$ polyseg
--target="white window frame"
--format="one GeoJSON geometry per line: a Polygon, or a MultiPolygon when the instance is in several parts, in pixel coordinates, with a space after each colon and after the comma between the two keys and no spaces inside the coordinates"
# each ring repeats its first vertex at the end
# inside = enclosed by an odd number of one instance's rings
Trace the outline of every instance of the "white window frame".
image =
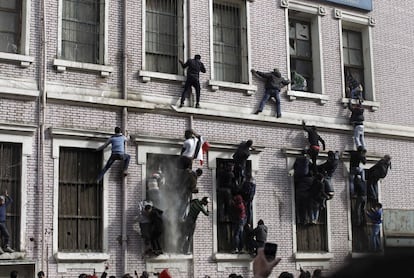
{"type": "MultiPolygon", "coordinates": [[[[80,130],[64,129],[50,129],[50,133],[52,137],[52,143],[53,147],[52,151],[53,165],[53,193],[53,240],[52,253],[58,264],[58,272],[67,272],[68,267],[69,268],[92,269],[90,268],[103,269],[103,262],[110,258],[108,247],[108,205],[108,191],[106,179],[104,176],[102,223],[103,221],[102,240],[102,252],[59,252],[58,247],[58,218],[59,170],[60,147],[90,148],[99,148],[102,144],[101,138],[107,138],[107,136],[93,132],[80,130]]],[[[106,149],[104,152],[105,159],[108,159],[110,155],[110,149],[106,149]]]]}
{"type": "Polygon", "coordinates": [[[31,0],[22,0],[22,6],[21,35],[20,42],[21,46],[20,49],[20,53],[16,54],[12,53],[0,52],[0,60],[2,60],[14,62],[18,62],[22,68],[26,68],[30,66],[34,61],[34,56],[29,56],[30,50],[29,45],[30,47],[30,37],[31,35],[30,30],[31,0]]]}
{"type": "Polygon", "coordinates": [[[21,195],[20,222],[20,238],[19,247],[21,252],[25,252],[27,247],[26,239],[27,235],[27,204],[29,201],[27,193],[28,193],[28,189],[27,185],[28,181],[28,159],[32,154],[33,139],[33,135],[37,128],[33,126],[24,125],[6,124],[0,124],[0,141],[3,142],[18,143],[22,144],[21,185],[20,191],[21,195]]]}
{"type": "MultiPolygon", "coordinates": [[[[238,146],[237,145],[223,144],[211,144],[208,154],[208,167],[212,173],[213,202],[213,258],[218,264],[218,271],[225,271],[230,267],[245,267],[249,269],[251,268],[250,261],[251,263],[251,258],[249,254],[242,255],[226,253],[219,253],[218,251],[217,214],[217,159],[231,159],[238,146]]],[[[259,171],[259,165],[260,153],[265,147],[255,146],[255,150],[251,154],[248,160],[250,160],[252,169],[251,170],[254,177],[256,176],[259,171]]],[[[256,223],[256,203],[254,198],[253,203],[253,223],[256,223]]]]}
{"type": "Polygon", "coordinates": [[[350,98],[346,98],[345,85],[344,60],[343,59],[343,44],[342,35],[343,29],[346,29],[361,32],[362,40],[364,71],[364,91],[370,95],[364,102],[364,106],[370,107],[372,111],[376,111],[380,107],[380,103],[376,99],[375,89],[374,64],[372,30],[376,23],[374,17],[362,15],[338,9],[334,9],[334,16],[338,21],[338,25],[340,37],[340,50],[341,68],[342,90],[342,104],[346,107],[350,98]]]}
{"type": "MultiPolygon", "coordinates": [[[[149,82],[153,79],[167,80],[181,82],[185,82],[186,78],[183,74],[184,72],[183,70],[181,74],[173,74],[157,72],[149,71],[146,68],[146,0],[142,0],[142,20],[141,24],[142,28],[141,41],[142,56],[141,63],[141,70],[138,71],[138,75],[143,83],[149,82]]],[[[183,61],[187,60],[188,58],[186,54],[188,50],[188,46],[187,42],[188,38],[187,32],[188,20],[187,12],[189,3],[188,2],[189,0],[183,0],[183,26],[181,26],[182,30],[183,38],[182,37],[183,45],[183,54],[184,56],[183,61]]]]}
{"type": "Polygon", "coordinates": [[[293,91],[290,84],[288,86],[287,95],[291,101],[292,101],[298,98],[318,100],[321,105],[326,103],[329,99],[329,97],[326,93],[324,82],[323,56],[321,22],[321,17],[326,15],[326,9],[322,6],[314,4],[291,0],[281,0],[280,6],[285,9],[286,42],[287,58],[287,66],[289,75],[289,79],[293,79],[290,75],[291,71],[290,58],[289,33],[289,10],[300,12],[310,21],[311,31],[312,55],[313,79],[313,92],[293,91]]]}
{"type": "Polygon", "coordinates": [[[108,18],[109,8],[109,0],[100,0],[100,20],[101,20],[99,36],[100,37],[99,48],[99,54],[100,64],[78,62],[61,59],[62,55],[62,31],[63,5],[62,0],[58,0],[58,25],[57,30],[58,34],[57,39],[57,59],[54,59],[53,64],[55,67],[57,72],[65,72],[68,68],[78,70],[82,70],[94,72],[100,72],[101,77],[108,77],[114,70],[113,66],[108,65],[109,58],[108,57],[108,26],[109,22],[108,18]]]}
{"type": "MultiPolygon", "coordinates": [[[[291,193],[292,201],[291,199],[292,209],[292,228],[293,234],[292,238],[293,242],[293,257],[295,260],[296,265],[296,269],[313,267],[313,268],[317,267],[323,269],[329,269],[329,261],[335,257],[332,252],[331,235],[330,210],[330,201],[326,202],[326,210],[327,218],[326,216],[327,236],[327,252],[298,252],[297,247],[296,211],[295,200],[295,189],[293,177],[293,166],[297,157],[301,155],[302,149],[290,148],[283,148],[282,151],[286,156],[286,162],[288,178],[288,183],[291,189],[291,193]]],[[[319,154],[317,163],[320,164],[327,160],[327,152],[320,152],[319,154]]]]}
{"type": "Polygon", "coordinates": [[[242,70],[249,72],[243,74],[248,74],[248,84],[228,82],[224,81],[214,80],[214,44],[213,37],[214,39],[213,16],[213,5],[215,1],[221,1],[219,0],[209,0],[210,27],[210,78],[208,81],[208,86],[215,92],[221,89],[233,89],[241,91],[250,96],[255,94],[257,90],[257,86],[252,84],[252,75],[249,69],[251,68],[250,41],[250,2],[255,2],[252,0],[241,0],[243,1],[228,0],[228,1],[236,3],[240,6],[242,14],[246,19],[247,37],[247,45],[244,45],[244,49],[247,53],[248,58],[246,64],[242,65],[242,70]]]}

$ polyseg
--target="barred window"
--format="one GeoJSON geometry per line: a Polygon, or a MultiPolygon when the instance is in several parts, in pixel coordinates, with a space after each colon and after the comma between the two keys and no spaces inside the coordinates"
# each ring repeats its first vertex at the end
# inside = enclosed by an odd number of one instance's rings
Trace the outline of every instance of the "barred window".
{"type": "Polygon", "coordinates": [[[248,74],[247,65],[248,60],[247,49],[247,27],[245,9],[239,4],[226,1],[214,1],[213,8],[213,34],[214,56],[214,78],[215,80],[239,83],[248,83],[248,74]]]}
{"type": "Polygon", "coordinates": [[[102,154],[91,149],[60,147],[59,172],[59,197],[58,220],[58,250],[65,252],[97,252],[102,251],[103,245],[103,187],[102,183],[96,183],[95,179],[99,172],[102,159],[102,154]]]}
{"type": "Polygon", "coordinates": [[[20,51],[21,44],[20,40],[21,36],[22,20],[22,0],[0,0],[0,52],[15,53],[19,53],[20,51]]]}
{"type": "Polygon", "coordinates": [[[21,217],[20,213],[21,207],[21,184],[22,162],[22,145],[18,143],[12,143],[0,142],[0,194],[3,195],[3,192],[7,190],[8,194],[14,200],[6,210],[6,224],[10,233],[10,246],[14,249],[18,250],[20,245],[20,223],[21,217]]]}
{"type": "Polygon", "coordinates": [[[63,0],[62,19],[62,58],[73,61],[99,64],[103,62],[100,58],[100,36],[101,21],[100,10],[102,5],[100,0],[63,0]]]}
{"type": "Polygon", "coordinates": [[[184,44],[183,39],[183,0],[146,0],[146,69],[150,71],[160,72],[165,73],[176,74],[180,71],[178,67],[179,63],[178,60],[183,59],[184,44]]]}

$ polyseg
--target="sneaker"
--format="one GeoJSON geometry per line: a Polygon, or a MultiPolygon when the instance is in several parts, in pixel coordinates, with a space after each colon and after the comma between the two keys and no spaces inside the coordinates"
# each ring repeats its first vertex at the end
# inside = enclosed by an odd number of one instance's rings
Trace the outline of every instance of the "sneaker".
{"type": "Polygon", "coordinates": [[[179,108],[182,108],[183,107],[183,103],[180,103],[179,108]]]}
{"type": "Polygon", "coordinates": [[[276,117],[279,118],[281,117],[281,114],[277,114],[276,117]]]}
{"type": "Polygon", "coordinates": [[[126,170],[124,170],[123,173],[124,176],[127,176],[128,175],[128,171],[126,170]]]}
{"type": "Polygon", "coordinates": [[[253,113],[256,115],[257,115],[263,111],[257,110],[257,111],[253,113]]]}
{"type": "Polygon", "coordinates": [[[195,107],[197,108],[200,108],[200,104],[198,103],[197,102],[195,107]]]}
{"type": "Polygon", "coordinates": [[[16,252],[8,246],[7,246],[3,248],[3,251],[10,253],[16,252]]]}
{"type": "Polygon", "coordinates": [[[1,247],[0,248],[0,255],[4,254],[5,253],[1,247]]]}
{"type": "Polygon", "coordinates": [[[233,254],[238,254],[239,252],[237,248],[233,250],[230,252],[233,254]]]}

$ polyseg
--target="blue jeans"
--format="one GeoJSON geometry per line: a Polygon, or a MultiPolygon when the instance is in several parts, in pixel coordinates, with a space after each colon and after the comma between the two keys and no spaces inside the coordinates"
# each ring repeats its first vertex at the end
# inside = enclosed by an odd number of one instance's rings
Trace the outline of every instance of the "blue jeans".
{"type": "Polygon", "coordinates": [[[234,223],[233,224],[233,241],[234,249],[238,249],[238,251],[241,251],[243,249],[244,243],[243,236],[244,226],[246,222],[246,219],[242,219],[238,221],[240,222],[234,223]]]}
{"type": "Polygon", "coordinates": [[[112,165],[116,160],[123,160],[124,164],[123,166],[123,170],[126,171],[128,168],[130,160],[130,155],[128,154],[111,154],[111,155],[106,164],[100,173],[97,178],[97,182],[98,182],[102,179],[104,175],[107,171],[112,165]]]}
{"type": "Polygon", "coordinates": [[[260,103],[258,111],[261,112],[262,112],[268,100],[272,97],[274,97],[276,101],[276,107],[275,105],[276,111],[276,113],[280,118],[281,114],[280,95],[280,91],[277,89],[267,89],[266,88],[265,93],[260,103]]]}
{"type": "Polygon", "coordinates": [[[7,247],[9,243],[9,241],[10,235],[5,222],[0,222],[0,235],[2,238],[2,247],[7,247]]]}
{"type": "Polygon", "coordinates": [[[381,224],[373,224],[372,227],[372,231],[371,238],[372,248],[374,252],[382,250],[381,249],[380,234],[381,224]]]}

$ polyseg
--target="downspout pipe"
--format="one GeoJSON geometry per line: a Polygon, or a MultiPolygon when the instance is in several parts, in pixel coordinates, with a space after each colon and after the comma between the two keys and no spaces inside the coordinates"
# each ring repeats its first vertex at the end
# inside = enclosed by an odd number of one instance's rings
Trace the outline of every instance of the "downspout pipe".
{"type": "Polygon", "coordinates": [[[41,205],[41,232],[40,230],[41,238],[41,269],[45,270],[46,277],[48,277],[48,249],[45,255],[45,249],[49,246],[46,241],[50,237],[46,237],[45,218],[45,201],[44,194],[45,196],[44,171],[44,155],[45,127],[46,95],[46,82],[47,68],[46,57],[47,53],[46,40],[46,9],[45,0],[41,0],[42,19],[40,44],[41,50],[41,55],[39,63],[39,69],[38,78],[39,88],[38,109],[38,124],[39,122],[38,131],[37,158],[37,177],[39,197],[41,205]]]}
{"type": "MultiPolygon", "coordinates": [[[[123,175],[122,184],[122,225],[122,237],[121,235],[122,243],[123,272],[124,273],[128,273],[128,262],[127,258],[128,252],[127,245],[128,241],[127,232],[127,202],[128,204],[127,178],[123,175]]],[[[123,45],[122,50],[122,62],[123,70],[122,91],[123,99],[126,100],[128,99],[127,83],[128,77],[128,71],[127,46],[127,32],[128,28],[127,24],[128,20],[127,5],[127,0],[123,0],[123,24],[122,41],[123,45]]],[[[130,136],[127,134],[128,112],[127,107],[123,107],[122,112],[122,129],[125,135],[130,136]]],[[[127,152],[127,146],[125,146],[125,152],[127,152]]]]}

